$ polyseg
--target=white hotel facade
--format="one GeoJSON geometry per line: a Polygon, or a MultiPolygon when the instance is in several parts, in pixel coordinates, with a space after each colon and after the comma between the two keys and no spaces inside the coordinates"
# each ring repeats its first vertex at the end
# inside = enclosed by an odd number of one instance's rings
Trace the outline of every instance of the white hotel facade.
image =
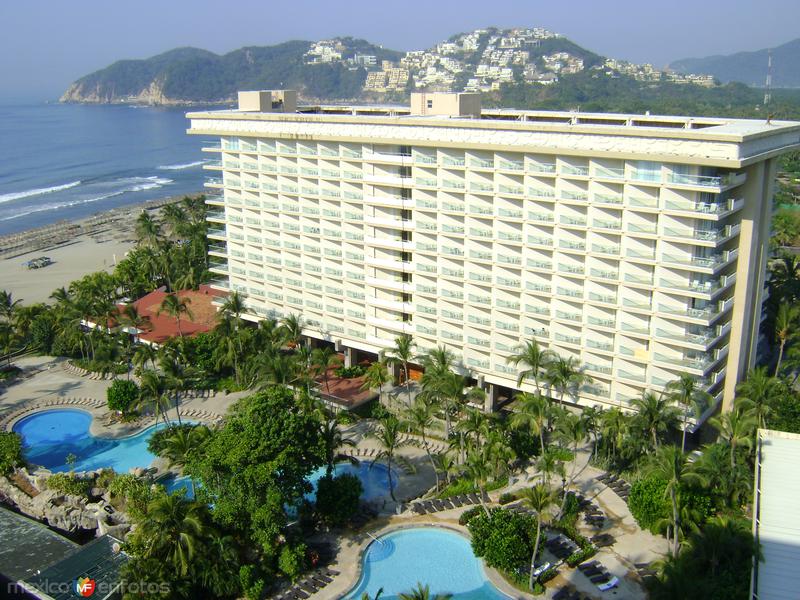
{"type": "Polygon", "coordinates": [[[718,403],[730,404],[735,386],[757,359],[777,155],[800,146],[800,124],[741,120],[481,109],[477,94],[413,94],[410,108],[320,106],[297,107],[295,92],[241,92],[237,110],[190,113],[190,133],[218,140],[203,149],[215,156],[204,168],[219,172],[207,182],[216,286],[244,293],[253,319],[302,313],[309,336],[335,342],[339,348],[377,353],[401,334],[412,335],[420,351],[446,345],[494,398],[502,388],[516,389],[517,369],[506,360],[522,342],[532,338],[561,355],[575,357],[594,381],[581,388],[574,402],[624,406],[646,388],[657,390],[686,372],[697,376],[718,403]]]}

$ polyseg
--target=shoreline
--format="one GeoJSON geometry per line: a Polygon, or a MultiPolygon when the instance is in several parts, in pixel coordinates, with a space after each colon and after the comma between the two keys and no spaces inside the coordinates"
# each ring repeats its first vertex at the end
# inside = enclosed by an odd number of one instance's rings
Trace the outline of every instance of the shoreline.
{"type": "Polygon", "coordinates": [[[114,238],[121,239],[121,233],[134,236],[135,218],[142,210],[157,210],[165,206],[179,201],[186,196],[195,197],[203,194],[203,192],[195,192],[140,202],[98,212],[90,216],[72,220],[65,219],[55,223],[0,236],[0,260],[12,259],[29,253],[58,248],[75,243],[78,237],[97,235],[111,229],[112,224],[116,226],[114,238]]]}
{"type": "Polygon", "coordinates": [[[15,300],[22,300],[25,305],[50,302],[51,293],[60,287],[67,287],[74,281],[94,272],[102,271],[111,272],[119,261],[136,245],[135,229],[137,216],[144,210],[155,212],[167,205],[179,201],[186,196],[195,197],[201,194],[182,194],[123,206],[97,213],[89,217],[69,221],[65,220],[54,224],[0,237],[0,288],[12,294],[15,300]],[[28,268],[27,261],[47,255],[52,261],[49,265],[36,269],[28,268]]]}

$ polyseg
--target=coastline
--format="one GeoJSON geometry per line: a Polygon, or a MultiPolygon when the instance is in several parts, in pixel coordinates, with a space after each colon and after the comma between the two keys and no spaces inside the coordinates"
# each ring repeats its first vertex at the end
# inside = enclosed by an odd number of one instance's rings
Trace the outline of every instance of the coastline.
{"type": "Polygon", "coordinates": [[[135,228],[136,218],[143,210],[158,211],[166,205],[179,201],[187,195],[192,196],[201,195],[197,193],[172,196],[125,206],[97,213],[87,218],[71,221],[64,221],[0,237],[0,288],[11,293],[15,300],[21,300],[26,304],[48,301],[50,295],[54,290],[90,273],[102,270],[111,270],[136,243],[135,228]],[[50,257],[54,263],[39,269],[28,269],[25,262],[44,255],[50,257]]]}

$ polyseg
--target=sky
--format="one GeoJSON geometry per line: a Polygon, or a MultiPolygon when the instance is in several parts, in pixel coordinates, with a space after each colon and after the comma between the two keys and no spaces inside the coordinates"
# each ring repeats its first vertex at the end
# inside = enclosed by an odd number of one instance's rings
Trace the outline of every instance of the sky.
{"type": "Polygon", "coordinates": [[[426,49],[456,33],[487,26],[540,26],[561,33],[585,48],[609,57],[664,66],[677,59],[759,49],[782,44],[800,36],[800,0],[673,0],[667,3],[644,0],[573,0],[565,3],[548,0],[408,0],[388,2],[380,0],[293,0],[285,3],[272,0],[239,0],[229,3],[218,0],[137,0],[131,3],[112,0],[0,0],[0,101],[55,99],[76,79],[122,58],[145,58],[179,46],[196,46],[221,54],[248,45],[269,45],[293,39],[313,40],[348,35],[398,50],[426,49]]]}

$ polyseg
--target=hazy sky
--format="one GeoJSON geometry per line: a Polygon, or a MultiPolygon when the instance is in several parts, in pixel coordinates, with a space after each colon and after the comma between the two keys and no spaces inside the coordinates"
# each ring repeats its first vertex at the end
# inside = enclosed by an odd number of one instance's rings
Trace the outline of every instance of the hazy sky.
{"type": "Polygon", "coordinates": [[[44,99],[57,97],[72,80],[121,58],[144,58],[178,46],[190,45],[222,53],[247,45],[268,45],[292,39],[314,39],[350,35],[399,50],[427,48],[455,33],[485,26],[541,26],[562,33],[584,47],[607,56],[663,66],[675,59],[766,48],[800,37],[800,0],[679,0],[652,2],[645,0],[482,0],[405,0],[401,1],[329,0],[235,0],[229,3],[221,0],[0,0],[0,100],[44,99]]]}

